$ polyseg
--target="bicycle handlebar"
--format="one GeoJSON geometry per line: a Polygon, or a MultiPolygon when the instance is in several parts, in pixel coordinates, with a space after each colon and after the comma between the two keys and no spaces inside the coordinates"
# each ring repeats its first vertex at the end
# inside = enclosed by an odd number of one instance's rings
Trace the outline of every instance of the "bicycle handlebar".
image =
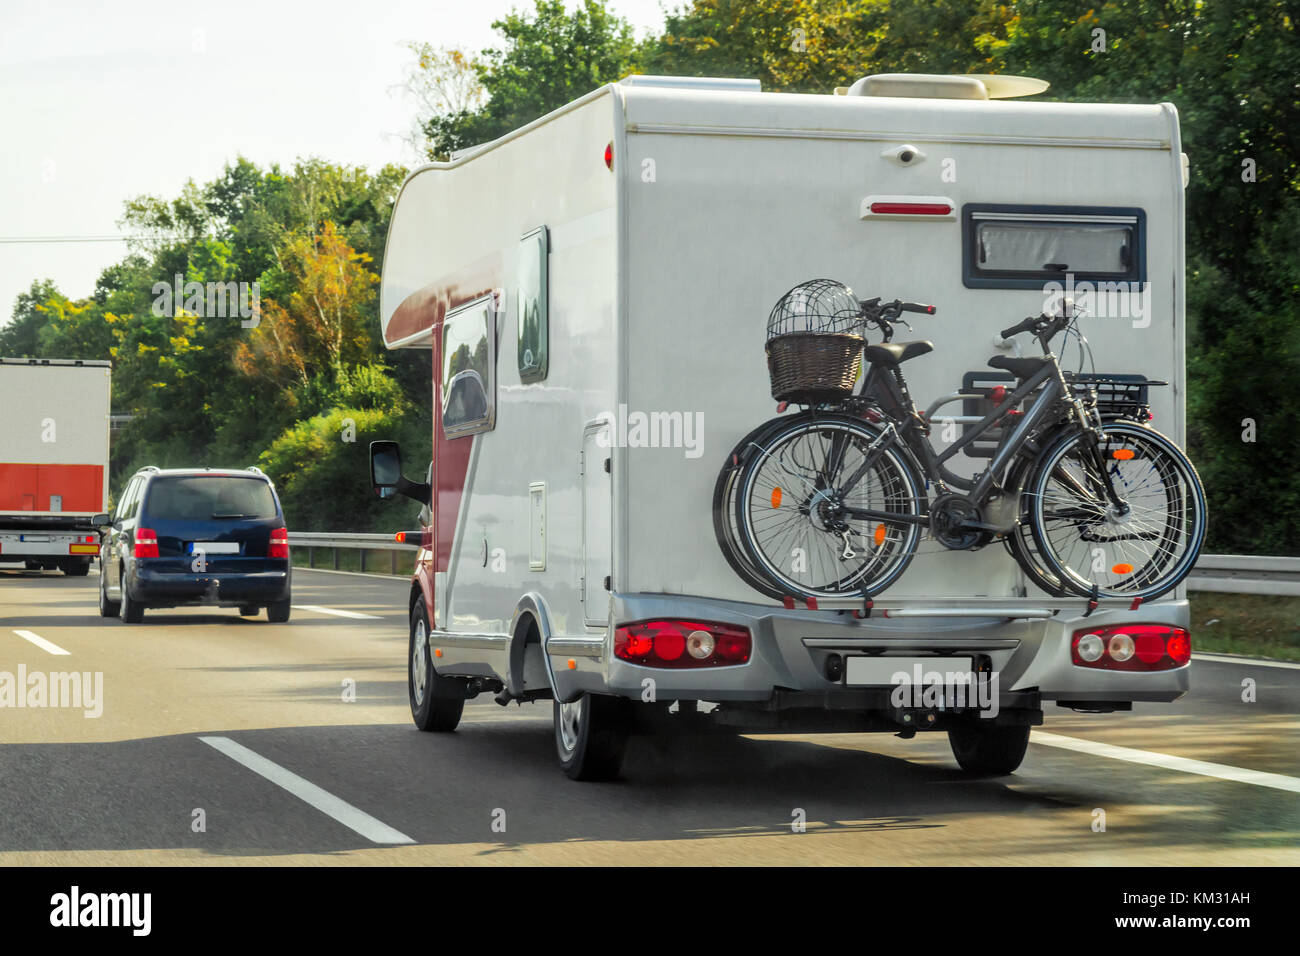
{"type": "Polygon", "coordinates": [[[936,314],[935,306],[898,300],[882,303],[880,297],[867,300],[860,300],[860,304],[864,318],[870,321],[888,320],[892,318],[896,318],[903,312],[931,315],[936,314]]]}
{"type": "Polygon", "coordinates": [[[931,315],[935,314],[936,308],[932,305],[928,305],[909,302],[897,302],[898,311],[903,311],[931,315]]]}
{"type": "Polygon", "coordinates": [[[1030,331],[1034,331],[1040,322],[1045,318],[1041,315],[1036,317],[1028,317],[1016,325],[1001,331],[1000,335],[1002,339],[1009,339],[1016,335],[1030,331]]]}

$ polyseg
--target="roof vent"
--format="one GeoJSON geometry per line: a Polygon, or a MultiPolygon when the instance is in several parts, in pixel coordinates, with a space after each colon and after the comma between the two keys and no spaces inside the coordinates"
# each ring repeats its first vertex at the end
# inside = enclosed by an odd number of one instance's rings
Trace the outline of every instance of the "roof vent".
{"type": "Polygon", "coordinates": [[[759,79],[739,78],[662,76],[656,75],[634,75],[626,76],[620,81],[621,85],[629,86],[736,92],[761,92],[761,83],[759,79]]]}
{"type": "Polygon", "coordinates": [[[890,74],[875,74],[860,79],[847,89],[839,88],[835,92],[850,96],[900,97],[978,100],[1031,95],[1045,91],[1050,84],[1037,78],[1008,75],[947,75],[894,73],[890,74]]]}

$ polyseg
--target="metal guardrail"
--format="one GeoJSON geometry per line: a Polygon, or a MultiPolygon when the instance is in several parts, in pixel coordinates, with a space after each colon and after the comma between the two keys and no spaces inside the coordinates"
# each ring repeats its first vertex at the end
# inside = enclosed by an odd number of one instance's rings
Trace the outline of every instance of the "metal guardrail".
{"type": "Polygon", "coordinates": [[[1202,554],[1187,581],[1188,590],[1199,591],[1294,596],[1300,596],[1300,557],[1202,554]]]}
{"type": "MultiPolygon", "coordinates": [[[[1213,592],[1300,596],[1300,557],[1202,554],[1187,581],[1188,590],[1213,592]]],[[[338,550],[360,550],[361,566],[365,571],[365,550],[379,550],[391,552],[391,573],[398,573],[398,553],[404,551],[414,553],[412,546],[396,542],[391,534],[374,534],[290,532],[290,544],[308,548],[310,567],[315,567],[315,548],[332,550],[333,568],[338,569],[338,550]]]]}
{"type": "Polygon", "coordinates": [[[316,549],[325,549],[331,552],[332,569],[339,570],[339,550],[356,550],[360,554],[360,571],[366,571],[366,551],[386,551],[390,553],[389,574],[399,574],[398,552],[406,552],[414,558],[415,548],[410,545],[398,543],[391,534],[289,532],[290,546],[306,548],[308,553],[308,568],[316,568],[316,549]]]}

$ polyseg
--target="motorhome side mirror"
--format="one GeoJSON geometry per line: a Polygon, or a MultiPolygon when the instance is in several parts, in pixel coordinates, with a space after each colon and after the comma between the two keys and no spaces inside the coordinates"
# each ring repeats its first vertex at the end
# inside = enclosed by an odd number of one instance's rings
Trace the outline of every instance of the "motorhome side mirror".
{"type": "Polygon", "coordinates": [[[393,498],[398,492],[398,487],[402,479],[400,448],[399,443],[392,441],[373,441],[370,446],[370,461],[371,483],[376,495],[382,499],[393,498]]]}
{"type": "Polygon", "coordinates": [[[97,528],[101,528],[111,526],[111,516],[106,513],[101,513],[93,516],[90,523],[97,528]]]}

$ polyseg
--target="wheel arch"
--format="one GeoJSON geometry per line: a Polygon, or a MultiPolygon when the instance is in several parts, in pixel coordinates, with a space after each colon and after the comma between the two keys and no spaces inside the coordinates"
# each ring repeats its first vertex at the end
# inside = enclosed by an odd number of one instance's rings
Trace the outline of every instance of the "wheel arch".
{"type": "Polygon", "coordinates": [[[524,675],[527,646],[531,643],[538,644],[547,680],[553,694],[556,688],[555,678],[546,648],[553,633],[553,629],[545,601],[538,592],[529,592],[521,597],[516,605],[509,628],[510,641],[508,658],[507,689],[512,695],[521,695],[526,691],[524,675]]]}

